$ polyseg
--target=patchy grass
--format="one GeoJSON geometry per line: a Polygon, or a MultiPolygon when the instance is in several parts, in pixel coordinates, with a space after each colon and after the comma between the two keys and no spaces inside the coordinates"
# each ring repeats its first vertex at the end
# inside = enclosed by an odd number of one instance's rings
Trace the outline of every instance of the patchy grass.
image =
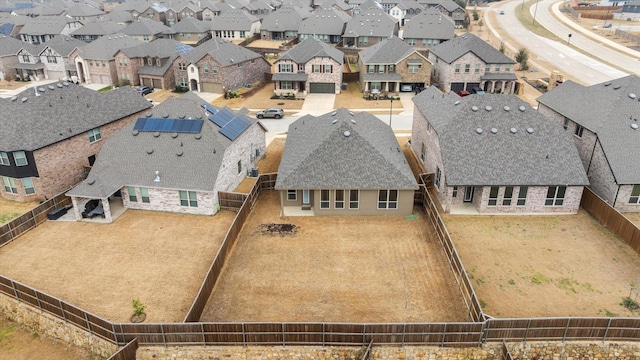
{"type": "Polygon", "coordinates": [[[0,225],[4,224],[36,207],[39,204],[36,202],[18,202],[5,199],[0,197],[0,225]]]}
{"type": "Polygon", "coordinates": [[[537,1],[532,0],[524,2],[524,6],[520,5],[515,8],[516,15],[520,22],[532,32],[540,36],[554,40],[561,41],[561,39],[541,25],[538,21],[534,21],[534,19],[530,12],[531,6],[546,6],[543,4],[537,3],[537,1]]]}

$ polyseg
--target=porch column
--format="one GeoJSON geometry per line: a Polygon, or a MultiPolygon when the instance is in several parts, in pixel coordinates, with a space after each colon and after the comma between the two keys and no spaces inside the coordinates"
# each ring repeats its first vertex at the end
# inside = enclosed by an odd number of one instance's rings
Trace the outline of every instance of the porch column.
{"type": "Polygon", "coordinates": [[[103,198],[101,199],[101,203],[103,207],[104,211],[104,216],[105,220],[109,223],[112,223],[113,221],[112,215],[111,213],[109,201],[108,196],[107,198],[103,198]]]}
{"type": "Polygon", "coordinates": [[[511,81],[510,92],[510,94],[514,94],[515,92],[515,87],[516,83],[515,81],[511,81]]]}
{"type": "Polygon", "coordinates": [[[490,93],[495,93],[495,89],[496,81],[492,80],[491,83],[491,89],[490,93]]]}
{"type": "Polygon", "coordinates": [[[501,93],[504,93],[505,89],[506,81],[503,80],[502,82],[501,89],[501,93]]]}
{"type": "Polygon", "coordinates": [[[486,81],[481,81],[480,86],[480,88],[486,91],[485,89],[486,81]]]}
{"type": "Polygon", "coordinates": [[[77,197],[71,197],[73,209],[76,221],[80,221],[82,218],[81,212],[79,206],[77,197]]]}

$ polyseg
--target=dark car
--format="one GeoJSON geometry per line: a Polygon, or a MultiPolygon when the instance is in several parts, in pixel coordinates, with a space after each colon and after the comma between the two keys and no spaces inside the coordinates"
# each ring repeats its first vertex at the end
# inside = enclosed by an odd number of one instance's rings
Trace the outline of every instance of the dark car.
{"type": "Polygon", "coordinates": [[[143,95],[143,96],[151,93],[154,91],[152,87],[148,86],[140,86],[136,89],[139,94],[143,95]]]}

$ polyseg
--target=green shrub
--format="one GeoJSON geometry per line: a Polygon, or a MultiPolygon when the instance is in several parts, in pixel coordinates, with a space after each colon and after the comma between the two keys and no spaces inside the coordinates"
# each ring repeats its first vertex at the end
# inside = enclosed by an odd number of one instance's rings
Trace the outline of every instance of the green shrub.
{"type": "Polygon", "coordinates": [[[640,309],[640,306],[637,301],[636,301],[629,297],[625,297],[620,304],[622,306],[630,310],[636,310],[640,309]]]}
{"type": "Polygon", "coordinates": [[[133,299],[132,304],[134,311],[134,315],[139,316],[143,314],[146,307],[146,305],[142,304],[140,300],[138,299],[133,299]]]}

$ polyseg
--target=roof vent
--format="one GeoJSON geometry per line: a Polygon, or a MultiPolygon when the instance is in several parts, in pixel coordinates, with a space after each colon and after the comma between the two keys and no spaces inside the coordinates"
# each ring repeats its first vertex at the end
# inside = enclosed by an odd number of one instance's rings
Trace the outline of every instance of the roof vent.
{"type": "Polygon", "coordinates": [[[491,133],[493,134],[497,134],[498,130],[497,128],[491,128],[491,133]]]}
{"type": "Polygon", "coordinates": [[[161,116],[164,118],[168,118],[169,114],[167,113],[166,113],[161,116]]]}
{"type": "Polygon", "coordinates": [[[29,99],[27,97],[23,97],[21,100],[22,103],[23,101],[23,103],[27,101],[29,99]]]}
{"type": "Polygon", "coordinates": [[[160,175],[159,170],[158,172],[156,169],[155,174],[154,182],[160,182],[160,175]]]}
{"type": "Polygon", "coordinates": [[[176,132],[175,132],[171,134],[172,139],[173,138],[177,138],[178,137],[178,133],[176,132]]]}
{"type": "Polygon", "coordinates": [[[185,115],[180,115],[179,117],[180,119],[184,119],[185,117],[185,115]]]}
{"type": "Polygon", "coordinates": [[[459,105],[460,104],[460,100],[456,100],[454,103],[454,105],[459,105]]]}
{"type": "Polygon", "coordinates": [[[157,138],[158,137],[160,136],[160,132],[157,131],[153,133],[153,136],[157,138]]]}
{"type": "Polygon", "coordinates": [[[634,99],[636,98],[636,94],[635,93],[631,93],[627,96],[629,96],[629,98],[634,99]]]}
{"type": "Polygon", "coordinates": [[[533,134],[534,133],[534,129],[530,127],[529,126],[526,130],[529,134],[533,134]]]}
{"type": "Polygon", "coordinates": [[[198,134],[195,135],[195,139],[200,140],[202,137],[202,135],[198,133],[198,134]]]}
{"type": "Polygon", "coordinates": [[[637,123],[632,123],[631,126],[632,129],[637,130],[638,130],[639,127],[637,123]]]}
{"type": "Polygon", "coordinates": [[[133,130],[132,132],[133,136],[137,136],[139,134],[139,130],[133,130]]]}
{"type": "Polygon", "coordinates": [[[613,88],[614,90],[618,90],[621,86],[622,85],[615,85],[613,88]]]}
{"type": "Polygon", "coordinates": [[[518,108],[521,112],[524,112],[526,109],[526,107],[522,105],[518,108]]]}
{"type": "Polygon", "coordinates": [[[510,107],[508,106],[504,106],[504,111],[509,112],[510,111],[510,107]]]}
{"type": "Polygon", "coordinates": [[[344,131],[343,135],[346,137],[349,137],[351,135],[350,131],[346,130],[348,131],[344,131]]]}
{"type": "Polygon", "coordinates": [[[148,112],[144,115],[147,117],[151,117],[152,115],[152,113],[150,112],[148,112]]]}
{"type": "Polygon", "coordinates": [[[176,153],[177,156],[180,157],[183,155],[183,151],[182,150],[178,150],[176,153]]]}
{"type": "Polygon", "coordinates": [[[611,85],[611,82],[607,82],[603,85],[606,87],[611,85]]]}
{"type": "Polygon", "coordinates": [[[349,110],[349,114],[352,116],[354,116],[354,113],[350,111],[349,110]]]}
{"type": "Polygon", "coordinates": [[[62,85],[68,87],[70,85],[69,82],[63,82],[62,85]]]}
{"type": "Polygon", "coordinates": [[[338,119],[334,119],[332,122],[332,124],[334,124],[338,122],[338,119]]]}
{"type": "Polygon", "coordinates": [[[55,90],[55,86],[52,85],[48,85],[48,88],[51,90],[55,90]]]}
{"type": "Polygon", "coordinates": [[[356,124],[356,121],[353,119],[349,120],[352,122],[350,123],[356,124]]]}
{"type": "Polygon", "coordinates": [[[338,113],[335,111],[331,113],[331,116],[334,116],[338,113]]]}
{"type": "Polygon", "coordinates": [[[95,184],[95,179],[91,178],[92,179],[88,179],[87,182],[88,185],[92,185],[95,184]]]}
{"type": "Polygon", "coordinates": [[[511,133],[515,134],[517,133],[517,129],[514,127],[513,126],[510,130],[511,133]]]}
{"type": "Polygon", "coordinates": [[[151,154],[155,151],[151,148],[149,148],[146,150],[147,154],[151,154]]]}
{"type": "Polygon", "coordinates": [[[44,92],[47,90],[45,88],[41,87],[39,87],[38,90],[40,92],[44,92]]]}
{"type": "Polygon", "coordinates": [[[64,86],[60,83],[58,83],[55,85],[59,88],[62,88],[64,86]]]}
{"type": "Polygon", "coordinates": [[[492,107],[488,105],[485,107],[486,112],[487,111],[491,111],[492,109],[492,107]]]}
{"type": "Polygon", "coordinates": [[[472,106],[471,110],[475,112],[479,111],[478,110],[478,107],[476,106],[472,106]]]}
{"type": "Polygon", "coordinates": [[[12,96],[11,99],[12,102],[17,100],[17,96],[12,96]]]}
{"type": "Polygon", "coordinates": [[[476,131],[477,134],[481,134],[483,133],[483,129],[481,128],[477,128],[476,131]]]}

